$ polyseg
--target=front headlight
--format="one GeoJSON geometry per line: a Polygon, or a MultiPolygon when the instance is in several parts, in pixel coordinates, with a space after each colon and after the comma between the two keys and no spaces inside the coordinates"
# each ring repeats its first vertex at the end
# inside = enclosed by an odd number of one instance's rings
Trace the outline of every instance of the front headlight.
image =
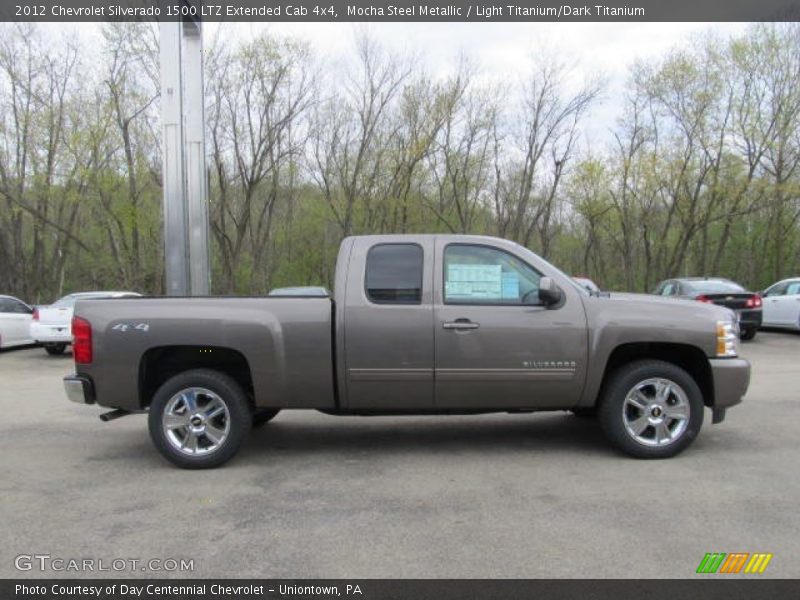
{"type": "Polygon", "coordinates": [[[716,347],[716,353],[718,357],[736,357],[738,354],[738,338],[739,340],[738,324],[732,321],[718,321],[716,327],[716,336],[717,340],[716,347]]]}

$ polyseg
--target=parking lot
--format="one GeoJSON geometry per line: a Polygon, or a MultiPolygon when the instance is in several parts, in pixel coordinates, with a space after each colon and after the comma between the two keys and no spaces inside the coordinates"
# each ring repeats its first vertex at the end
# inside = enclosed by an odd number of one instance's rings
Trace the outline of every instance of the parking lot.
{"type": "MultiPolygon", "coordinates": [[[[798,409],[800,405],[800,334],[762,332],[741,351],[753,364],[752,386],[743,404],[729,411],[726,422],[712,427],[709,410],[701,436],[686,453],[666,461],[638,461],[610,449],[595,422],[560,413],[458,417],[338,418],[307,411],[284,412],[264,428],[254,432],[237,458],[224,468],[194,473],[169,466],[151,446],[143,414],[103,424],[96,417],[104,409],[67,402],[60,378],[72,369],[71,356],[50,357],[40,348],[0,352],[0,419],[3,544],[0,554],[0,577],[79,575],[83,574],[15,570],[16,555],[43,554],[70,559],[194,559],[193,573],[147,573],[151,576],[233,577],[464,578],[505,577],[691,577],[706,552],[769,552],[775,555],[762,577],[800,577],[798,409]]],[[[137,574],[86,572],[87,577],[137,574]]]]}

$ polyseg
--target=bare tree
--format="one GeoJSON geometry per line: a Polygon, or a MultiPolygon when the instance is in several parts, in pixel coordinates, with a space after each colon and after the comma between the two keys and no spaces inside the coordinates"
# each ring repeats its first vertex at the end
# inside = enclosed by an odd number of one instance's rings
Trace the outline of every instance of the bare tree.
{"type": "Polygon", "coordinates": [[[504,166],[502,176],[505,180],[498,205],[497,230],[499,235],[512,238],[526,245],[532,244],[534,233],[538,233],[542,251],[545,256],[549,253],[558,187],[562,179],[565,167],[574,154],[580,122],[602,89],[602,81],[598,79],[588,81],[572,94],[566,90],[569,71],[564,64],[555,59],[545,57],[534,70],[529,79],[523,84],[521,109],[513,121],[518,123],[510,137],[515,146],[504,166]]]}

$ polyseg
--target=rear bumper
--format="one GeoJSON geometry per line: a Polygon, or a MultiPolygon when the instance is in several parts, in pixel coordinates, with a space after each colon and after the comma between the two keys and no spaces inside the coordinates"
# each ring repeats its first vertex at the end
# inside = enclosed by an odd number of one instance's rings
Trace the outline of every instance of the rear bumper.
{"type": "Polygon", "coordinates": [[[740,403],[749,386],[750,378],[750,364],[747,360],[738,358],[709,359],[712,373],[714,395],[712,408],[714,415],[713,423],[721,422],[724,418],[726,409],[740,403]]]}
{"type": "Polygon", "coordinates": [[[36,342],[51,343],[72,343],[71,327],[68,325],[50,325],[33,322],[30,326],[30,335],[36,342]]]}
{"type": "Polygon", "coordinates": [[[762,310],[742,310],[737,312],[740,327],[759,327],[762,322],[762,310]]]}
{"type": "Polygon", "coordinates": [[[86,377],[77,375],[70,375],[63,378],[66,395],[69,400],[81,404],[95,404],[95,397],[93,385],[90,379],[86,377]]]}

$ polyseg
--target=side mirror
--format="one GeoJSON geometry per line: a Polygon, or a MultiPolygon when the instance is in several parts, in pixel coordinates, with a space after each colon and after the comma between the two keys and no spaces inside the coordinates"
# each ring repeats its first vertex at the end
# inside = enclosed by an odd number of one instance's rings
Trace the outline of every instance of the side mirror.
{"type": "Polygon", "coordinates": [[[551,306],[560,303],[563,297],[563,292],[555,283],[551,277],[542,277],[539,282],[539,299],[542,304],[546,306],[551,306]]]}

